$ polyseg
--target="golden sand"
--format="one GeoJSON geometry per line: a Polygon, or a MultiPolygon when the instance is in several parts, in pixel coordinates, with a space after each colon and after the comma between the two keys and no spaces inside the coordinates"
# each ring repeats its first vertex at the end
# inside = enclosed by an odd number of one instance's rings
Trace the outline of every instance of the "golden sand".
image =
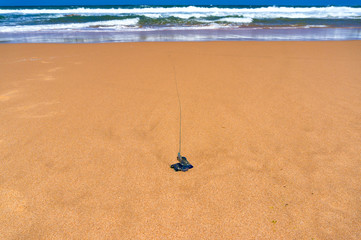
{"type": "Polygon", "coordinates": [[[361,239],[361,41],[338,42],[220,42],[172,43],[60,44],[0,44],[0,239],[361,239]],[[172,171],[169,166],[175,162],[178,150],[179,112],[174,77],[173,66],[176,72],[182,105],[182,152],[195,167],[186,173],[172,171]]]}

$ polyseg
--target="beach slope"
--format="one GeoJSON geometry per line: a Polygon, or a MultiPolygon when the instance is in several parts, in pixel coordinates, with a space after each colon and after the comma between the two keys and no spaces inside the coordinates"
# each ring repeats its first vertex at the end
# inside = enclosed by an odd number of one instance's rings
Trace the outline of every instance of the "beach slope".
{"type": "Polygon", "coordinates": [[[356,239],[361,239],[361,77],[361,41],[338,42],[228,42],[69,44],[0,44],[0,239],[356,239]],[[172,171],[170,165],[176,163],[179,132],[179,109],[176,89],[175,76],[177,80],[182,107],[182,152],[195,167],[185,173],[172,171]]]}

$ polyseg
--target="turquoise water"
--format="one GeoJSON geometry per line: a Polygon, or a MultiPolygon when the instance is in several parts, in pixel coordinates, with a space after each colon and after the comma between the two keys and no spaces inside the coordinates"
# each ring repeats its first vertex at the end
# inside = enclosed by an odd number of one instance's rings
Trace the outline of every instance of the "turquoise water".
{"type": "Polygon", "coordinates": [[[341,7],[337,6],[311,7],[241,6],[80,6],[68,6],[56,7],[0,7],[0,42],[117,42],[140,41],[201,41],[224,40],[348,40],[361,39],[361,7],[341,7]]]}

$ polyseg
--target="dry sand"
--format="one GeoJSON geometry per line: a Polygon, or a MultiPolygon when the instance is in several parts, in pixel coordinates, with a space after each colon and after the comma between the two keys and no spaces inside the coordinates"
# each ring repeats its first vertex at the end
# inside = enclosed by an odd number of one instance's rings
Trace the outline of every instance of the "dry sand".
{"type": "Polygon", "coordinates": [[[361,41],[339,42],[221,42],[173,43],[61,44],[0,44],[0,239],[361,239],[361,41]],[[169,166],[175,162],[178,149],[178,104],[172,66],[175,66],[183,109],[183,139],[182,152],[195,167],[186,173],[174,172],[169,166]]]}

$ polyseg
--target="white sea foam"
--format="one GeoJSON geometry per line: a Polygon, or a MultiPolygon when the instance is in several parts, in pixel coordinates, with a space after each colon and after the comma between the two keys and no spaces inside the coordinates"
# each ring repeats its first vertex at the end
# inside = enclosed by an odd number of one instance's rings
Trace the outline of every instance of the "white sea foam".
{"type": "Polygon", "coordinates": [[[190,6],[188,7],[175,7],[165,8],[159,7],[137,8],[130,9],[122,8],[87,8],[65,9],[0,9],[0,14],[79,14],[89,15],[97,14],[95,15],[111,14],[109,15],[118,14],[134,14],[141,15],[152,14],[156,17],[163,16],[177,16],[183,18],[213,16],[224,16],[241,15],[247,18],[324,18],[328,19],[333,18],[361,18],[361,8],[343,7],[272,7],[250,8],[228,8],[206,7],[200,7],[190,6]]]}
{"type": "Polygon", "coordinates": [[[328,26],[326,25],[308,25],[304,26],[304,28],[324,28],[328,26]]]}
{"type": "Polygon", "coordinates": [[[235,23],[250,23],[254,20],[251,18],[241,18],[230,17],[226,18],[222,18],[216,21],[228,22],[235,23]]]}
{"type": "MultiPolygon", "coordinates": [[[[0,33],[6,33],[39,32],[49,32],[54,31],[58,33],[61,32],[73,31],[78,32],[99,32],[97,31],[106,32],[140,32],[150,32],[162,30],[159,28],[142,28],[138,26],[130,25],[125,25],[117,23],[120,20],[115,20],[113,21],[102,22],[82,23],[68,24],[46,25],[17,26],[7,27],[0,27],[0,33]]],[[[180,26],[168,27],[167,30],[202,30],[225,29],[230,27],[219,24],[214,23],[204,26],[180,26]]]]}
{"type": "Polygon", "coordinates": [[[102,29],[121,30],[119,29],[135,28],[139,20],[138,18],[132,18],[134,19],[114,20],[83,23],[56,24],[31,25],[3,26],[0,27],[0,32],[26,32],[41,31],[64,30],[69,30],[102,29]]]}

